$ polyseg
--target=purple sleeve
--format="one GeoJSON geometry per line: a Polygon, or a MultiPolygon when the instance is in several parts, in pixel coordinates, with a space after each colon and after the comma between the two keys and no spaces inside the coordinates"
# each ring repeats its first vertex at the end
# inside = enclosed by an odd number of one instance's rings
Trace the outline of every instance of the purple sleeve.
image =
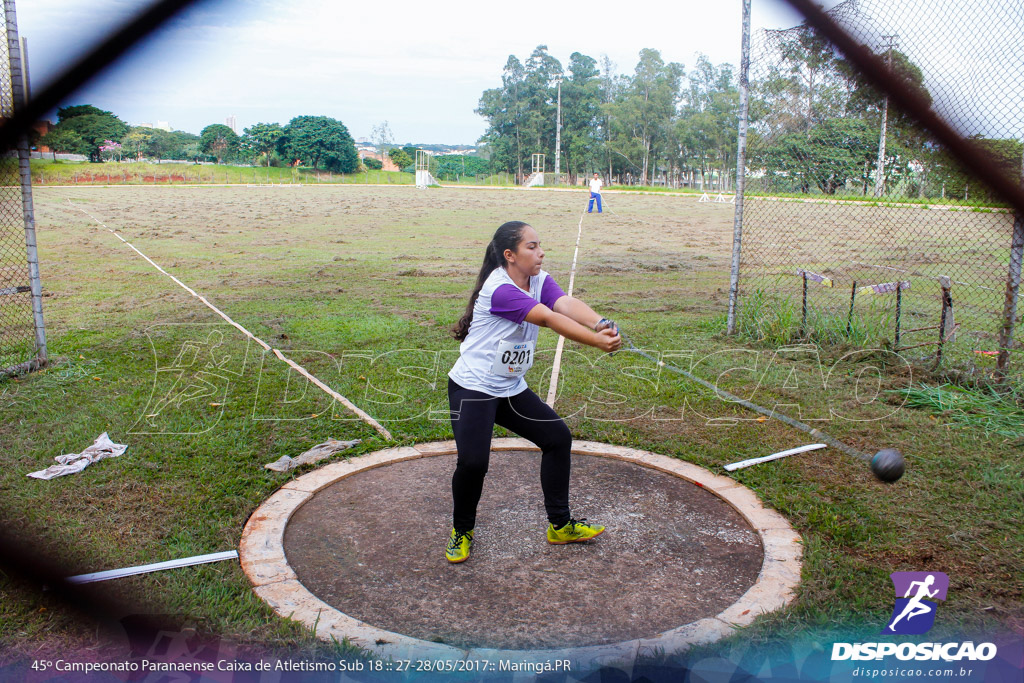
{"type": "Polygon", "coordinates": [[[521,324],[529,312],[540,303],[514,285],[504,284],[497,287],[491,295],[490,313],[508,320],[517,324],[521,324]]]}
{"type": "Polygon", "coordinates": [[[542,287],[540,301],[547,307],[553,309],[556,301],[561,297],[566,295],[560,286],[555,281],[549,274],[542,287]]]}

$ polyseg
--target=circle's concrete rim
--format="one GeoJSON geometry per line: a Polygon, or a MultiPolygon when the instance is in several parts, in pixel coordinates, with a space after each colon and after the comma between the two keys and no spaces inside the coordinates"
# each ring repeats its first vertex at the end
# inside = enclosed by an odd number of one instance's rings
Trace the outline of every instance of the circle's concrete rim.
{"type": "MultiPolygon", "coordinates": [[[[794,599],[801,573],[802,539],[782,515],[764,506],[751,490],[727,477],[715,474],[693,464],[650,452],[596,442],[573,441],[572,453],[607,457],[630,462],[682,478],[705,489],[731,505],[759,535],[764,551],[764,561],[756,582],[735,603],[714,617],[704,618],[652,636],[618,643],[558,649],[531,650],[467,649],[426,641],[381,629],[351,617],[319,599],[300,583],[284,552],[284,532],[291,515],[321,489],[358,472],[407,460],[457,453],[454,440],[380,450],[351,460],[332,463],[287,483],[267,499],[252,515],[243,530],[239,551],[241,565],[257,593],[280,616],[300,622],[324,640],[347,641],[382,658],[398,660],[480,663],[501,661],[526,663],[571,660],[579,667],[634,662],[638,657],[677,654],[697,645],[712,643],[753,622],[759,615],[782,609],[794,599]]],[[[538,451],[534,443],[518,438],[499,438],[492,440],[492,451],[538,451]]]]}

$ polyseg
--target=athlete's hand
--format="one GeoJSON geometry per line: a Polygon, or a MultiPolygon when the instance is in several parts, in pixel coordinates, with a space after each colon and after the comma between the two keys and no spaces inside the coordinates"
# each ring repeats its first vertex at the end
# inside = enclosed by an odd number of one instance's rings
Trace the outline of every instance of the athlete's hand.
{"type": "Polygon", "coordinates": [[[612,329],[617,335],[618,331],[617,325],[614,321],[604,318],[602,318],[595,327],[595,331],[600,331],[604,329],[612,329]]]}
{"type": "Polygon", "coordinates": [[[610,328],[604,328],[597,332],[597,339],[595,346],[603,351],[610,353],[617,351],[621,348],[622,340],[616,329],[610,328]]]}

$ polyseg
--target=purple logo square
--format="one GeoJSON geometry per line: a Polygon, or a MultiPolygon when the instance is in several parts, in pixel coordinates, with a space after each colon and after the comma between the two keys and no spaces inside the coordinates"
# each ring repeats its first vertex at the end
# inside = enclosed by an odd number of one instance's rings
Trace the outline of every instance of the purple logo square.
{"type": "Polygon", "coordinates": [[[896,602],[888,624],[882,633],[887,634],[921,634],[927,632],[933,626],[937,607],[937,600],[945,600],[950,580],[944,572],[894,572],[890,575],[894,586],[896,602]]]}

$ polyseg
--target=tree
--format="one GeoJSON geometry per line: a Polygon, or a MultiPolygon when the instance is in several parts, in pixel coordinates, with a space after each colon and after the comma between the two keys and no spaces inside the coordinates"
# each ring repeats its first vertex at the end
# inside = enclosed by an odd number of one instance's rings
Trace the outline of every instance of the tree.
{"type": "MultiPolygon", "coordinates": [[[[910,161],[914,159],[920,161],[928,156],[925,148],[931,137],[913,119],[900,109],[889,106],[886,96],[878,92],[862,74],[845,60],[838,60],[837,69],[847,79],[849,94],[846,104],[847,115],[862,118],[879,128],[879,159],[883,167],[875,171],[876,195],[881,195],[890,179],[897,179],[908,174],[910,161]]],[[[933,99],[925,85],[922,70],[903,53],[890,47],[883,55],[888,67],[905,89],[912,92],[930,105],[933,99]]]]}
{"type": "Polygon", "coordinates": [[[114,116],[111,112],[100,109],[92,105],[71,105],[73,106],[62,107],[57,109],[58,124],[72,118],[87,115],[114,116]]]}
{"type": "Polygon", "coordinates": [[[83,142],[75,151],[89,156],[91,161],[98,162],[102,160],[100,147],[108,141],[119,141],[129,130],[129,126],[111,112],[98,109],[91,105],[77,105],[58,109],[58,122],[53,131],[69,132],[78,135],[83,142]]]}
{"type": "MultiPolygon", "coordinates": [[[[930,151],[935,183],[940,186],[945,196],[988,202],[1001,199],[982,179],[968,171],[959,161],[944,148],[937,147],[930,151]]],[[[1018,182],[1021,176],[1022,142],[1011,138],[1000,139],[984,138],[973,136],[972,140],[987,152],[992,163],[991,170],[992,175],[999,174],[1018,182]]]]}
{"type": "Polygon", "coordinates": [[[734,165],[736,150],[739,95],[733,79],[732,65],[726,64],[714,67],[708,58],[701,54],[694,69],[689,74],[689,86],[684,95],[684,103],[675,127],[674,143],[672,149],[674,159],[681,167],[688,167],[700,172],[700,188],[704,188],[708,172],[717,169],[719,191],[726,189],[722,179],[730,177],[730,171],[734,165]]]}
{"type": "Polygon", "coordinates": [[[141,160],[144,151],[148,146],[153,137],[153,129],[145,127],[133,127],[125,136],[123,142],[125,150],[133,155],[137,160],[141,160]]]}
{"type": "Polygon", "coordinates": [[[224,124],[212,124],[205,127],[200,133],[200,146],[203,152],[216,157],[217,163],[221,163],[225,158],[233,157],[237,151],[239,144],[239,138],[230,127],[224,124]]]}
{"type": "Polygon", "coordinates": [[[279,148],[288,159],[299,159],[306,165],[318,169],[322,161],[325,169],[345,173],[355,172],[359,166],[359,157],[353,140],[346,127],[338,120],[324,116],[299,116],[292,119],[284,130],[285,134],[279,143],[279,148]]]}
{"type": "Polygon", "coordinates": [[[609,177],[612,175],[616,160],[612,145],[612,115],[614,104],[619,98],[624,87],[627,79],[615,73],[616,66],[607,55],[603,55],[600,62],[600,83],[601,111],[599,115],[601,144],[603,148],[604,159],[609,177]]]}
{"type": "Polygon", "coordinates": [[[571,182],[575,182],[577,176],[595,165],[598,158],[600,142],[598,135],[600,127],[601,99],[599,73],[595,59],[575,51],[570,57],[569,76],[562,84],[562,133],[561,137],[562,153],[571,182]]]}
{"type": "Polygon", "coordinates": [[[381,170],[383,166],[382,161],[379,160],[372,157],[366,157],[362,159],[363,165],[369,170],[381,170]]]}
{"type": "MultiPolygon", "coordinates": [[[[144,152],[147,157],[154,159],[159,163],[162,159],[167,157],[174,144],[172,136],[168,132],[158,129],[150,129],[149,139],[145,143],[144,152]]],[[[171,155],[172,158],[179,155],[171,155]]]]}
{"type": "Polygon", "coordinates": [[[278,123],[258,123],[245,129],[239,146],[248,150],[256,157],[265,154],[268,168],[271,161],[271,154],[276,148],[279,142],[284,135],[284,131],[278,123]]]}
{"type": "Polygon", "coordinates": [[[100,146],[101,155],[108,155],[110,161],[120,161],[122,157],[123,147],[120,143],[110,140],[106,140],[103,145],[100,146]]]}
{"type": "Polygon", "coordinates": [[[666,148],[670,125],[679,102],[681,81],[684,71],[680,63],[664,63],[658,51],[650,49],[642,49],[635,72],[622,98],[611,105],[611,112],[613,116],[614,146],[626,151],[623,155],[635,166],[639,159],[640,183],[646,184],[654,169],[652,161],[662,149],[666,148]]]}
{"type": "Polygon", "coordinates": [[[857,119],[836,118],[825,121],[806,132],[794,132],[781,136],[767,151],[762,161],[775,185],[783,184],[782,189],[795,189],[808,194],[812,183],[825,195],[833,195],[851,179],[861,178],[866,161],[870,161],[875,155],[877,141],[876,132],[867,122],[857,119]]]}
{"type": "Polygon", "coordinates": [[[388,152],[388,148],[394,144],[394,137],[389,127],[388,121],[386,120],[381,123],[373,127],[371,134],[371,138],[382,155],[388,152]]]}
{"type": "Polygon", "coordinates": [[[392,161],[399,169],[403,169],[414,164],[415,160],[414,156],[409,155],[404,148],[393,148],[388,153],[388,155],[392,161]]]}
{"type": "Polygon", "coordinates": [[[488,129],[479,141],[488,148],[492,163],[495,168],[522,175],[524,154],[523,143],[526,105],[524,100],[525,80],[526,76],[525,69],[517,57],[510,55],[503,70],[501,87],[485,90],[475,111],[488,120],[488,129]]]}
{"type": "Polygon", "coordinates": [[[553,157],[555,139],[557,82],[563,78],[564,73],[560,62],[548,53],[546,45],[538,45],[526,61],[526,77],[523,91],[526,106],[525,139],[529,145],[528,154],[543,153],[553,157]]]}
{"type": "Polygon", "coordinates": [[[793,115],[800,117],[805,128],[839,113],[833,106],[835,90],[841,90],[840,81],[835,70],[836,56],[829,42],[809,26],[803,24],[793,29],[775,32],[776,44],[782,59],[784,73],[789,79],[790,88],[788,94],[792,97],[793,115]]]}
{"type": "Polygon", "coordinates": [[[543,153],[550,156],[554,154],[556,114],[556,83],[564,77],[561,63],[548,53],[546,45],[539,45],[531,54],[524,64],[513,55],[509,56],[503,71],[501,88],[487,89],[482,95],[476,112],[488,120],[488,130],[479,140],[486,148],[494,170],[504,170],[523,175],[525,162],[535,153],[543,153]]]}
{"type": "MultiPolygon", "coordinates": [[[[845,60],[839,60],[836,64],[837,71],[847,80],[849,95],[845,106],[847,115],[851,115],[878,120],[883,106],[885,96],[874,88],[866,77],[860,71],[845,60]]],[[[892,49],[881,55],[886,61],[893,75],[902,81],[904,86],[930,105],[933,99],[925,84],[922,70],[910,60],[908,56],[898,50],[892,49]]],[[[905,127],[913,120],[908,115],[900,110],[893,109],[890,113],[889,124],[905,127]]]]}
{"type": "Polygon", "coordinates": [[[56,153],[77,153],[84,148],[84,142],[80,135],[72,130],[55,128],[45,135],[40,138],[39,143],[46,146],[50,147],[53,153],[53,159],[56,160],[56,153]]]}
{"type": "Polygon", "coordinates": [[[433,172],[439,180],[457,180],[462,176],[472,176],[489,173],[489,165],[487,161],[478,157],[462,155],[444,155],[437,158],[437,163],[433,172]]]}
{"type": "Polygon", "coordinates": [[[172,131],[166,134],[169,144],[169,148],[168,157],[176,159],[197,159],[201,154],[201,140],[200,136],[182,131],[172,131]]]}
{"type": "Polygon", "coordinates": [[[176,151],[177,153],[172,154],[171,157],[180,157],[193,160],[198,163],[198,159],[202,154],[202,144],[198,141],[182,144],[176,151]]]}

